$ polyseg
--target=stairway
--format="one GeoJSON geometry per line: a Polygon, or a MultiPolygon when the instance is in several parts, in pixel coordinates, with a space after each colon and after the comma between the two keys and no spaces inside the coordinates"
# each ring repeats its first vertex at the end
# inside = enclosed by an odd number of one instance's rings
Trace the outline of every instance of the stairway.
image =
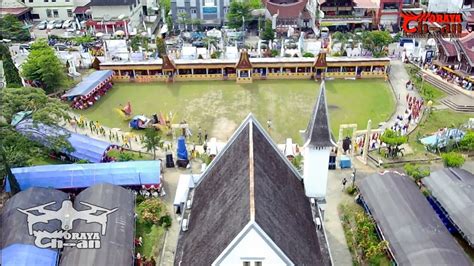
{"type": "Polygon", "coordinates": [[[472,103],[467,105],[461,104],[456,103],[452,98],[453,97],[447,97],[439,101],[443,104],[447,106],[451,109],[458,112],[469,112],[474,113],[474,98],[472,102],[472,103]]]}
{"type": "MultiPolygon", "coordinates": [[[[455,95],[460,93],[457,89],[453,87],[455,85],[452,85],[446,82],[428,74],[426,74],[424,80],[425,78],[425,82],[427,82],[444,92],[448,95],[455,95]]],[[[418,76],[420,76],[423,74],[420,72],[419,71],[418,76]]]]}

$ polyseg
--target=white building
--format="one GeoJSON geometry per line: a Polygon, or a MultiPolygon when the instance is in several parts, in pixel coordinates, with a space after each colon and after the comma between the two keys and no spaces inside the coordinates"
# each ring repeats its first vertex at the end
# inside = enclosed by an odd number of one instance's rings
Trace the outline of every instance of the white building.
{"type": "Polygon", "coordinates": [[[428,5],[428,11],[433,12],[441,12],[456,13],[460,12],[463,6],[463,0],[448,0],[450,1],[442,0],[429,0],[428,5]]]}
{"type": "Polygon", "coordinates": [[[137,28],[142,27],[142,23],[144,18],[144,13],[142,5],[145,4],[145,0],[91,0],[89,4],[91,12],[92,19],[96,24],[88,26],[95,26],[97,29],[106,27],[111,32],[113,32],[115,27],[121,27],[124,20],[128,23],[128,32],[134,32],[137,28]]]}
{"type": "Polygon", "coordinates": [[[187,208],[183,212],[181,223],[181,231],[179,236],[174,265],[243,265],[247,266],[276,265],[332,265],[331,258],[319,209],[316,203],[311,204],[309,199],[305,196],[300,175],[280,151],[263,128],[250,114],[236,131],[228,143],[212,162],[203,174],[200,181],[189,193],[187,208]]]}
{"type": "Polygon", "coordinates": [[[24,0],[23,3],[28,7],[32,8],[31,15],[32,15],[32,19],[37,20],[57,20],[61,19],[64,20],[73,18],[73,13],[75,6],[74,0],[24,0]]]}
{"type": "Polygon", "coordinates": [[[322,203],[326,201],[325,200],[327,189],[328,169],[330,152],[332,148],[337,146],[332,138],[329,125],[329,121],[325,91],[325,83],[324,80],[321,84],[319,96],[315,106],[314,107],[308,126],[304,134],[305,143],[303,147],[304,167],[304,184],[306,196],[315,199],[322,203]]]}

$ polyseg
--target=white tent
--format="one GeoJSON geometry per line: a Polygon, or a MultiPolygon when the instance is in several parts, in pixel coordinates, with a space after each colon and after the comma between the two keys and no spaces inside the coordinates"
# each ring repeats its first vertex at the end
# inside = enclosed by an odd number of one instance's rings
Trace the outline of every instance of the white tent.
{"type": "Polygon", "coordinates": [[[216,29],[217,28],[213,28],[212,30],[207,31],[206,35],[209,37],[220,38],[222,38],[222,33],[221,31],[216,29]]]}
{"type": "Polygon", "coordinates": [[[181,50],[181,59],[196,59],[197,57],[197,48],[193,46],[183,46],[181,50]]]}
{"type": "Polygon", "coordinates": [[[225,57],[227,59],[238,59],[239,55],[237,47],[233,46],[228,46],[227,48],[226,46],[225,57]]]}

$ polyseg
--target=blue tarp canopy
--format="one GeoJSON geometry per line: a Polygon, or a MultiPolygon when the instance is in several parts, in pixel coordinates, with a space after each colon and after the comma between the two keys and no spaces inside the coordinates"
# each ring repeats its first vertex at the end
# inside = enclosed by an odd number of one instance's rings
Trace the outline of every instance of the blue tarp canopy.
{"type": "Polygon", "coordinates": [[[57,265],[58,252],[54,250],[41,248],[32,245],[22,244],[12,244],[5,248],[0,251],[1,255],[1,265],[6,266],[27,266],[34,265],[49,266],[53,266],[57,265]]]}
{"type": "MultiPolygon", "coordinates": [[[[15,176],[22,191],[31,187],[37,187],[63,189],[76,188],[85,188],[100,183],[108,183],[121,186],[129,186],[156,185],[160,183],[160,161],[131,161],[129,162],[97,163],[93,164],[78,164],[48,165],[17,168],[13,168],[12,172],[15,176]]],[[[6,191],[10,193],[10,185],[7,178],[6,187],[6,191]]]]}
{"type": "Polygon", "coordinates": [[[17,123],[16,130],[27,137],[44,145],[48,145],[50,141],[48,138],[52,136],[69,135],[68,140],[74,149],[74,152],[64,152],[67,154],[79,160],[86,160],[94,163],[101,162],[105,153],[113,144],[68,131],[62,128],[49,126],[42,124],[34,125],[32,119],[28,119],[17,123]]]}
{"type": "Polygon", "coordinates": [[[73,88],[63,95],[63,97],[85,96],[86,95],[93,91],[100,83],[106,80],[113,75],[113,71],[111,70],[103,70],[99,71],[96,71],[91,74],[85,78],[78,84],[73,88]]]}

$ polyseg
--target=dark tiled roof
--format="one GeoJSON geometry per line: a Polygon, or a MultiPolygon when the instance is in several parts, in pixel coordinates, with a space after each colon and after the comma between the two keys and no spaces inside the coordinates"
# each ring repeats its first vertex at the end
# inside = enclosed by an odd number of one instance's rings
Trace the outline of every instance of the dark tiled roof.
{"type": "Polygon", "coordinates": [[[255,186],[255,221],[295,265],[325,265],[329,264],[328,260],[325,261],[321,253],[320,244],[317,237],[315,226],[312,220],[312,216],[309,202],[305,195],[303,184],[295,173],[287,166],[278,152],[273,150],[270,144],[260,130],[254,130],[254,134],[255,186]]]}
{"type": "Polygon", "coordinates": [[[250,220],[249,206],[250,202],[249,173],[249,147],[248,143],[249,135],[249,126],[247,125],[236,138],[232,144],[216,158],[216,164],[206,172],[201,181],[194,191],[192,210],[190,215],[188,231],[181,234],[178,242],[178,246],[175,257],[175,265],[210,265],[231,242],[250,220]]]}
{"type": "Polygon", "coordinates": [[[312,220],[312,214],[309,200],[305,196],[304,189],[300,176],[272,142],[262,127],[253,117],[249,116],[229,142],[228,146],[217,157],[208,168],[194,192],[192,209],[190,215],[188,232],[180,233],[175,259],[175,265],[209,265],[216,260],[221,253],[252,219],[290,260],[296,265],[330,265],[330,256],[320,250],[327,251],[327,243],[320,243],[318,239],[318,232],[312,220]]]}
{"type": "Polygon", "coordinates": [[[414,182],[407,177],[394,172],[386,172],[373,174],[358,182],[361,195],[371,214],[383,233],[384,238],[388,241],[390,249],[393,254],[398,265],[472,265],[461,247],[449,232],[414,182]]]}
{"type": "Polygon", "coordinates": [[[468,60],[471,66],[474,66],[474,50],[473,52],[474,46],[474,33],[470,33],[470,34],[458,39],[456,43],[457,43],[462,52],[462,54],[464,54],[468,60]]]}
{"type": "Polygon", "coordinates": [[[445,40],[442,38],[437,38],[438,43],[442,48],[445,54],[450,57],[453,56],[457,56],[457,51],[455,46],[453,42],[449,42],[445,40]]]}
{"type": "Polygon", "coordinates": [[[319,96],[315,105],[307,128],[305,132],[305,145],[309,145],[311,147],[331,147],[336,146],[332,138],[330,131],[328,113],[326,100],[325,87],[325,83],[324,80],[321,84],[319,96]]]}
{"type": "Polygon", "coordinates": [[[281,19],[298,18],[305,7],[308,0],[300,0],[293,3],[285,4],[279,4],[271,2],[267,0],[263,0],[263,2],[266,8],[270,13],[272,15],[279,13],[277,14],[279,14],[277,18],[277,19],[281,19]]]}
{"type": "Polygon", "coordinates": [[[92,6],[118,6],[123,5],[127,6],[132,5],[137,2],[135,1],[137,0],[91,0],[89,4],[87,5],[92,6]]]}

